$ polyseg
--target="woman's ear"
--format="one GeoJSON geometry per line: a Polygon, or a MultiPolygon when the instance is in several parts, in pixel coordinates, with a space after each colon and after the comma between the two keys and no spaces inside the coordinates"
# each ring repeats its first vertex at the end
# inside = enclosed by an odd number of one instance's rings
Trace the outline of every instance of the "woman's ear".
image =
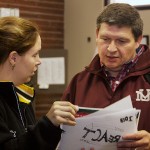
{"type": "Polygon", "coordinates": [[[18,55],[16,51],[12,51],[9,55],[9,61],[13,66],[16,62],[17,56],[18,55]]]}

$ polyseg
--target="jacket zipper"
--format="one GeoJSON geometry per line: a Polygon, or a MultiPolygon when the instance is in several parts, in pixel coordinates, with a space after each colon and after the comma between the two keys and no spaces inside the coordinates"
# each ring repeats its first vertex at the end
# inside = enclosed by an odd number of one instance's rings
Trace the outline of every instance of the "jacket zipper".
{"type": "Polygon", "coordinates": [[[19,100],[15,90],[14,86],[12,86],[13,88],[14,93],[16,98],[17,106],[19,114],[21,121],[22,124],[25,130],[26,133],[27,131],[27,129],[24,122],[20,108],[19,104],[19,100]]]}

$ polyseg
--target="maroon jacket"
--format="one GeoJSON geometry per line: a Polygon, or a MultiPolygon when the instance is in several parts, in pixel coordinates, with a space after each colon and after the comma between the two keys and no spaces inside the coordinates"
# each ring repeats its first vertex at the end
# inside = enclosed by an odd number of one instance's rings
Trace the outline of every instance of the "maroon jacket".
{"type": "Polygon", "coordinates": [[[138,109],[141,109],[141,115],[140,117],[138,129],[141,130],[146,130],[150,132],[150,120],[149,122],[150,116],[150,82],[148,82],[146,77],[150,77],[150,51],[147,46],[144,46],[144,51],[140,56],[135,66],[129,70],[129,72],[116,89],[115,92],[112,91],[110,86],[107,80],[105,75],[102,73],[102,69],[100,65],[100,60],[98,55],[97,54],[88,67],[87,67],[81,72],[74,76],[72,80],[62,96],[62,100],[67,100],[79,106],[86,107],[104,108],[105,107],[129,95],[130,95],[132,100],[133,106],[134,107],[138,109]]]}

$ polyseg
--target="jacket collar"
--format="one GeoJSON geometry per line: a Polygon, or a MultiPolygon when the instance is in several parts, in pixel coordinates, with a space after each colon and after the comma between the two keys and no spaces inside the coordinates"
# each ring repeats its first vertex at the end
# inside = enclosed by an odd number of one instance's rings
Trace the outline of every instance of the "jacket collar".
{"type": "Polygon", "coordinates": [[[17,86],[15,89],[19,98],[19,101],[24,103],[29,104],[32,100],[33,102],[34,96],[34,88],[26,85],[24,84],[17,86]]]}
{"type": "Polygon", "coordinates": [[[34,100],[34,89],[26,85],[23,85],[25,84],[15,87],[14,84],[11,82],[0,82],[0,95],[3,97],[6,102],[12,106],[16,106],[17,102],[18,101],[22,103],[24,103],[28,104],[32,101],[34,100]]]}
{"type": "Polygon", "coordinates": [[[86,69],[87,70],[91,72],[96,74],[100,72],[102,70],[102,66],[100,64],[100,59],[98,53],[93,59],[89,65],[85,67],[86,69]]]}
{"type": "Polygon", "coordinates": [[[0,95],[5,102],[9,105],[17,110],[18,110],[17,106],[18,100],[17,93],[16,95],[14,84],[11,82],[0,82],[0,95]]]}

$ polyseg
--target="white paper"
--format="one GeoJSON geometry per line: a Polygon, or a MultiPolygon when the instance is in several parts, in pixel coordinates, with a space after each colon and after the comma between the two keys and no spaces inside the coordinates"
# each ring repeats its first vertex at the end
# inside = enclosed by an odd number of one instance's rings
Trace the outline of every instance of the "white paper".
{"type": "MultiPolygon", "coordinates": [[[[130,95],[128,96],[127,96],[119,101],[116,102],[111,105],[110,105],[106,107],[105,108],[105,109],[94,108],[90,108],[88,109],[97,110],[101,110],[94,113],[88,114],[90,115],[84,116],[85,117],[83,118],[79,118],[81,119],[85,119],[84,118],[88,117],[95,116],[99,116],[103,114],[109,114],[113,112],[116,112],[121,111],[127,109],[133,109],[133,108],[130,95]]],[[[79,107],[80,110],[80,108],[83,109],[87,109],[87,107],[79,107]]]]}
{"type": "Polygon", "coordinates": [[[50,58],[41,58],[41,64],[38,69],[37,78],[37,82],[39,86],[40,89],[48,89],[50,84],[65,84],[65,62],[64,57],[52,57],[50,58]]]}
{"type": "Polygon", "coordinates": [[[71,126],[63,125],[62,128],[64,131],[60,143],[58,147],[58,150],[81,150],[81,148],[85,148],[87,150],[91,149],[89,148],[91,147],[95,149],[93,150],[116,150],[116,145],[118,141],[122,140],[122,135],[136,132],[137,130],[137,115],[140,111],[132,107],[132,103],[130,97],[130,96],[127,97],[115,103],[110,106],[100,110],[96,112],[83,117],[77,118],[76,117],[77,125],[75,126],[71,126]],[[127,103],[125,101],[126,99],[127,103]]]}

